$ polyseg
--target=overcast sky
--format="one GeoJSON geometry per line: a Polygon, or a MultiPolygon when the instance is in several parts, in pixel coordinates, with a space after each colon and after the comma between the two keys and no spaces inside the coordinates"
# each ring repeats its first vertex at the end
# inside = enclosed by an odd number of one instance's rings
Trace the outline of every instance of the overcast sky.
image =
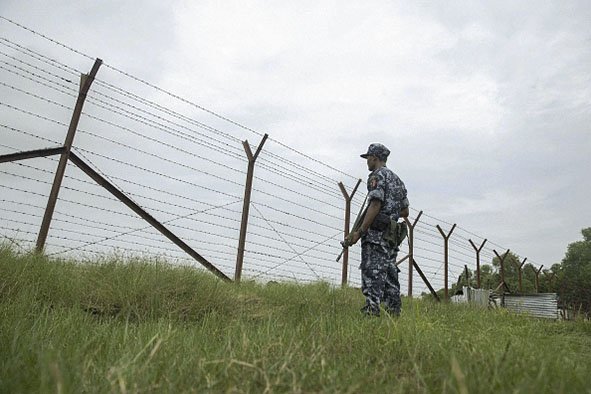
{"type": "MultiPolygon", "coordinates": [[[[135,2],[107,1],[41,1],[1,0],[0,14],[217,112],[357,177],[367,177],[365,164],[359,156],[371,142],[381,142],[392,150],[388,165],[405,181],[412,206],[491,240],[547,267],[562,260],[568,243],[581,239],[580,229],[591,226],[591,175],[591,4],[587,1],[487,2],[303,1],[151,1],[135,2]]],[[[8,28],[7,22],[0,22],[0,31],[8,28]]]]}

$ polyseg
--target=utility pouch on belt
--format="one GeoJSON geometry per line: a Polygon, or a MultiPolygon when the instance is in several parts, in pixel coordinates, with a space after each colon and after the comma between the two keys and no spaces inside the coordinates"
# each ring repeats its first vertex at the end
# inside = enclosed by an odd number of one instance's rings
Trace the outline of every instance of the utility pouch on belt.
{"type": "Polygon", "coordinates": [[[404,222],[399,223],[394,220],[390,220],[390,224],[388,229],[384,233],[383,239],[389,243],[391,247],[396,248],[400,245],[407,236],[408,232],[407,224],[404,222]]]}

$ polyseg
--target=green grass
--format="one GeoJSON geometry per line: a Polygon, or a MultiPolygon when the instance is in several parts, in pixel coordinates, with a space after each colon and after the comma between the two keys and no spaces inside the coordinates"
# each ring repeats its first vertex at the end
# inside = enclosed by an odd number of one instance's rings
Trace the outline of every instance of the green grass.
{"type": "Polygon", "coordinates": [[[0,248],[0,393],[45,392],[353,392],[399,393],[444,392],[499,392],[556,393],[591,392],[591,325],[587,322],[555,322],[516,316],[504,310],[486,311],[463,306],[404,300],[401,318],[365,318],[358,313],[363,300],[359,290],[334,288],[324,283],[308,285],[243,283],[239,286],[223,283],[207,273],[145,261],[110,261],[80,264],[64,261],[51,261],[35,255],[19,255],[7,248],[0,248]]]}

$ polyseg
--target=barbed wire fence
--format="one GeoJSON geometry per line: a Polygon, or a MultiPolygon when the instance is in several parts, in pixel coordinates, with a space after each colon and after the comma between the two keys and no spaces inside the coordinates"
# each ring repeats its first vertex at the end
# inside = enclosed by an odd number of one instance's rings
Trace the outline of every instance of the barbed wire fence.
{"type": "MultiPolygon", "coordinates": [[[[81,165],[67,164],[43,250],[51,257],[93,260],[110,254],[159,258],[174,264],[197,265],[195,259],[129,206],[143,211],[228,278],[308,282],[323,281],[360,286],[359,270],[360,254],[355,250],[347,256],[344,267],[335,261],[344,235],[346,202],[343,189],[349,193],[350,212],[357,213],[363,202],[364,192],[351,193],[358,187],[359,179],[244,125],[107,64],[103,64],[87,92],[70,155],[81,165]],[[126,197],[128,205],[98,182],[99,178],[126,197]],[[249,153],[249,138],[259,144],[255,164],[249,153]],[[250,170],[253,174],[251,195],[245,200],[245,187],[250,170]]],[[[39,246],[40,225],[46,215],[49,195],[52,188],[64,141],[81,87],[82,68],[95,59],[29,28],[0,16],[0,22],[10,28],[28,31],[32,40],[26,45],[7,35],[0,38],[0,136],[0,159],[42,149],[44,155],[16,161],[0,160],[0,236],[24,252],[39,246]]],[[[466,268],[475,269],[476,249],[470,244],[483,245],[477,256],[484,262],[492,262],[494,249],[507,249],[468,230],[412,208],[409,223],[414,224],[412,243],[402,246],[399,254],[402,293],[428,292],[429,283],[434,289],[447,288],[466,268]],[[447,254],[443,251],[446,239],[441,231],[447,234],[447,254]]]]}

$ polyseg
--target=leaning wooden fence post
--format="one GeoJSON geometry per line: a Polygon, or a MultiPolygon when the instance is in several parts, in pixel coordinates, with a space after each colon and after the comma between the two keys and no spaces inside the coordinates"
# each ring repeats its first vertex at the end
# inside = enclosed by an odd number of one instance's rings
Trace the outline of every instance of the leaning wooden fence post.
{"type": "Polygon", "coordinates": [[[487,239],[485,239],[482,243],[478,249],[471,239],[470,238],[469,241],[476,253],[476,261],[477,281],[477,288],[481,289],[481,285],[480,264],[480,253],[482,249],[487,241],[487,239]]]}
{"type": "Polygon", "coordinates": [[[97,183],[137,214],[144,220],[188,254],[217,276],[222,279],[229,282],[232,281],[227,276],[173,233],[146,211],[138,205],[126,195],[71,151],[69,159],[81,170],[97,183]]]}
{"type": "Polygon", "coordinates": [[[499,259],[500,267],[500,273],[501,279],[500,283],[498,287],[504,286],[507,287],[505,280],[504,269],[504,260],[507,256],[508,255],[510,250],[509,249],[504,253],[502,257],[498,254],[496,250],[493,249],[493,251],[498,258],[499,259]]]}
{"type": "Polygon", "coordinates": [[[248,159],[247,177],[245,187],[242,216],[240,232],[237,255],[235,274],[235,282],[238,283],[240,282],[243,264],[246,238],[250,204],[255,163],[258,156],[268,136],[266,133],[262,139],[254,155],[247,140],[242,142],[248,159]]]}
{"type": "Polygon", "coordinates": [[[414,229],[424,211],[420,211],[412,224],[410,223],[409,219],[405,217],[404,220],[406,222],[408,229],[408,240],[409,250],[407,258],[409,258],[408,279],[408,297],[412,300],[413,286],[413,273],[414,251],[414,229]]]}
{"type": "Polygon", "coordinates": [[[449,252],[449,248],[448,244],[449,239],[453,232],[456,226],[454,223],[452,227],[447,236],[443,231],[439,225],[435,225],[444,239],[444,294],[445,300],[448,300],[448,274],[449,252]]]}
{"type": "MultiPolygon", "coordinates": [[[[344,240],[348,237],[350,229],[351,202],[362,180],[359,179],[350,195],[347,192],[342,182],[338,183],[340,189],[345,199],[345,213],[344,236],[344,240]]],[[[348,264],[349,248],[345,248],[343,253],[342,272],[342,277],[341,284],[343,287],[347,285],[348,279],[348,264]]]]}
{"type": "MultiPolygon", "coordinates": [[[[437,293],[432,286],[422,271],[420,267],[416,262],[416,261],[413,256],[411,260],[413,264],[414,267],[421,278],[430,291],[434,298],[439,302],[441,301],[437,293]]],[[[409,258],[408,254],[404,259],[401,260],[396,263],[397,266],[407,259],[409,258]]]]}
{"type": "Polygon", "coordinates": [[[79,93],[72,116],[64,144],[65,149],[61,156],[56,172],[38,237],[36,244],[36,252],[42,252],[44,248],[52,218],[68,161],[75,134],[77,129],[83,106],[88,92],[102,62],[102,60],[97,58],[89,74],[81,74],[79,93]]]}

